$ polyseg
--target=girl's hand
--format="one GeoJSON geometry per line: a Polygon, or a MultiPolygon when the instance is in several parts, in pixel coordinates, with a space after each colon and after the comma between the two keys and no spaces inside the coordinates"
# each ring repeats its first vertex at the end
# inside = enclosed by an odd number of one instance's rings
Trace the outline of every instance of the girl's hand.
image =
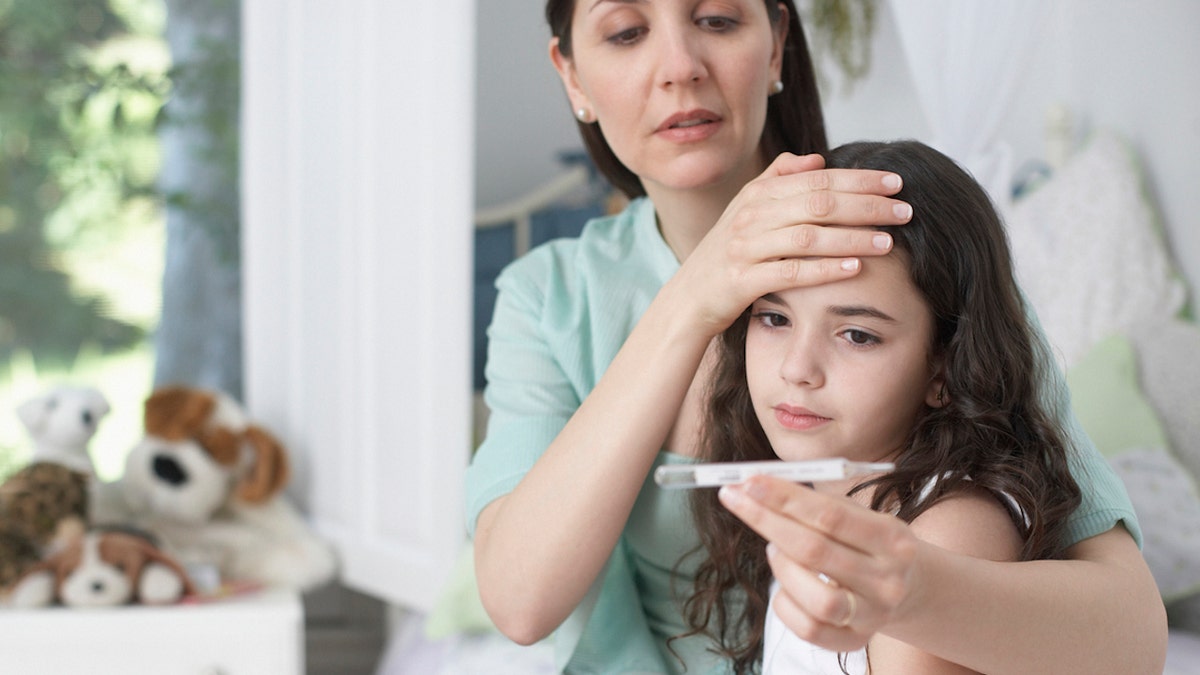
{"type": "Polygon", "coordinates": [[[714,334],[727,327],[747,307],[764,294],[799,286],[816,285],[850,277],[860,270],[859,256],[881,255],[890,251],[892,243],[889,235],[860,227],[827,227],[905,224],[912,216],[909,204],[887,197],[901,190],[901,178],[894,173],[861,169],[825,169],[821,155],[798,156],[784,153],[736,195],[716,223],[685,261],[678,276],[690,295],[701,303],[702,320],[714,334]]]}
{"type": "Polygon", "coordinates": [[[768,541],[768,560],[780,589],[774,600],[774,611],[788,628],[809,643],[831,650],[850,651],[862,648],[877,631],[896,618],[914,595],[916,584],[918,541],[905,523],[891,516],[875,512],[844,497],[823,494],[803,486],[771,477],[757,476],[740,485],[721,488],[720,499],[727,508],[768,541]]]}

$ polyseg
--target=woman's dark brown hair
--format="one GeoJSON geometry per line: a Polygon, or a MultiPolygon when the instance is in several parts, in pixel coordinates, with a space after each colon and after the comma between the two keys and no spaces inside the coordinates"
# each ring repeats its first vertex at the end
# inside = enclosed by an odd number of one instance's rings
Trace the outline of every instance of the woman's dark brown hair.
{"type": "MultiPolygon", "coordinates": [[[[932,311],[936,326],[930,353],[945,379],[945,406],[924,408],[898,458],[896,470],[855,489],[875,488],[870,506],[910,522],[942,499],[964,489],[984,488],[1015,507],[1009,509],[1023,542],[1021,560],[1060,557],[1066,520],[1079,504],[1081,494],[1068,469],[1069,442],[1057,423],[1043,386],[1046,368],[1056,367],[1034,329],[1014,278],[1005,231],[991,201],[975,180],[944,154],[915,141],[856,143],[837,148],[827,156],[827,167],[883,169],[903,176],[904,189],[896,196],[914,206],[910,224],[877,228],[893,235],[896,251],[907,258],[911,278],[932,311]]],[[[740,673],[754,672],[760,660],[771,576],[762,539],[720,505],[713,490],[693,494],[693,513],[707,556],[701,564],[684,614],[695,631],[712,635],[740,673]]],[[[718,362],[711,386],[702,451],[708,461],[733,461],[777,459],[750,405],[745,368],[746,313],[721,336],[718,362]]]]}
{"type": "MultiPolygon", "coordinates": [[[[799,154],[824,153],[828,148],[816,79],[806,41],[793,0],[764,0],[772,24],[781,18],[780,5],[786,7],[789,26],[784,50],[781,79],[784,85],[783,91],[769,98],[761,148],[767,163],[783,152],[799,154]]],[[[617,158],[608,144],[598,124],[577,122],[585,146],[598,169],[612,185],[631,199],[646,195],[639,179],[617,158]]],[[[572,54],[572,39],[571,30],[576,0],[547,0],[545,14],[553,37],[559,38],[559,51],[569,59],[572,54]]]]}

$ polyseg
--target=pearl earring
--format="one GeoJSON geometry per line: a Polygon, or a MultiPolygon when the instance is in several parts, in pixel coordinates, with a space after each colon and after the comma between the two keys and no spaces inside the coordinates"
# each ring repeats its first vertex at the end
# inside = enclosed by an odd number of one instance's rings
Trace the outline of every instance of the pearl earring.
{"type": "Polygon", "coordinates": [[[580,107],[575,111],[575,115],[580,122],[585,123],[591,123],[591,117],[590,113],[586,108],[580,107]]]}
{"type": "Polygon", "coordinates": [[[776,94],[781,93],[784,89],[784,85],[782,81],[778,79],[772,84],[772,94],[776,94]]]}

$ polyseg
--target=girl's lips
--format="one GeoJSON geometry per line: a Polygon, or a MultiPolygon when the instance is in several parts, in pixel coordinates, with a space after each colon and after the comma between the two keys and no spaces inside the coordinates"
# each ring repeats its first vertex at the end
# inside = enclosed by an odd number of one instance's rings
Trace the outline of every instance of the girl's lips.
{"type": "Polygon", "coordinates": [[[802,431],[812,430],[830,422],[832,418],[824,417],[804,408],[798,408],[785,405],[779,405],[774,408],[775,416],[780,425],[787,429],[802,431]]]}
{"type": "Polygon", "coordinates": [[[656,130],[655,134],[660,137],[671,141],[684,143],[702,140],[712,136],[720,129],[722,120],[718,115],[702,108],[674,114],[665,120],[656,130]]]}

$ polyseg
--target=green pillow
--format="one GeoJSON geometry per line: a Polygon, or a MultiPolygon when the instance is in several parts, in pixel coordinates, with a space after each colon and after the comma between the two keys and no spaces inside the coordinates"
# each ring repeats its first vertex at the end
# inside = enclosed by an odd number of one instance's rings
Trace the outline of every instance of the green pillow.
{"type": "Polygon", "coordinates": [[[1166,448],[1169,444],[1158,416],[1144,395],[1138,383],[1136,355],[1130,341],[1121,335],[1113,335],[1099,342],[1076,364],[1067,371],[1067,378],[1073,409],[1082,426],[1102,454],[1110,459],[1131,448],[1166,448]]]}
{"type": "Polygon", "coordinates": [[[472,546],[468,542],[459,555],[454,568],[434,607],[426,618],[425,633],[427,638],[434,640],[458,634],[475,634],[498,633],[486,612],[479,597],[474,571],[472,546]]]}

